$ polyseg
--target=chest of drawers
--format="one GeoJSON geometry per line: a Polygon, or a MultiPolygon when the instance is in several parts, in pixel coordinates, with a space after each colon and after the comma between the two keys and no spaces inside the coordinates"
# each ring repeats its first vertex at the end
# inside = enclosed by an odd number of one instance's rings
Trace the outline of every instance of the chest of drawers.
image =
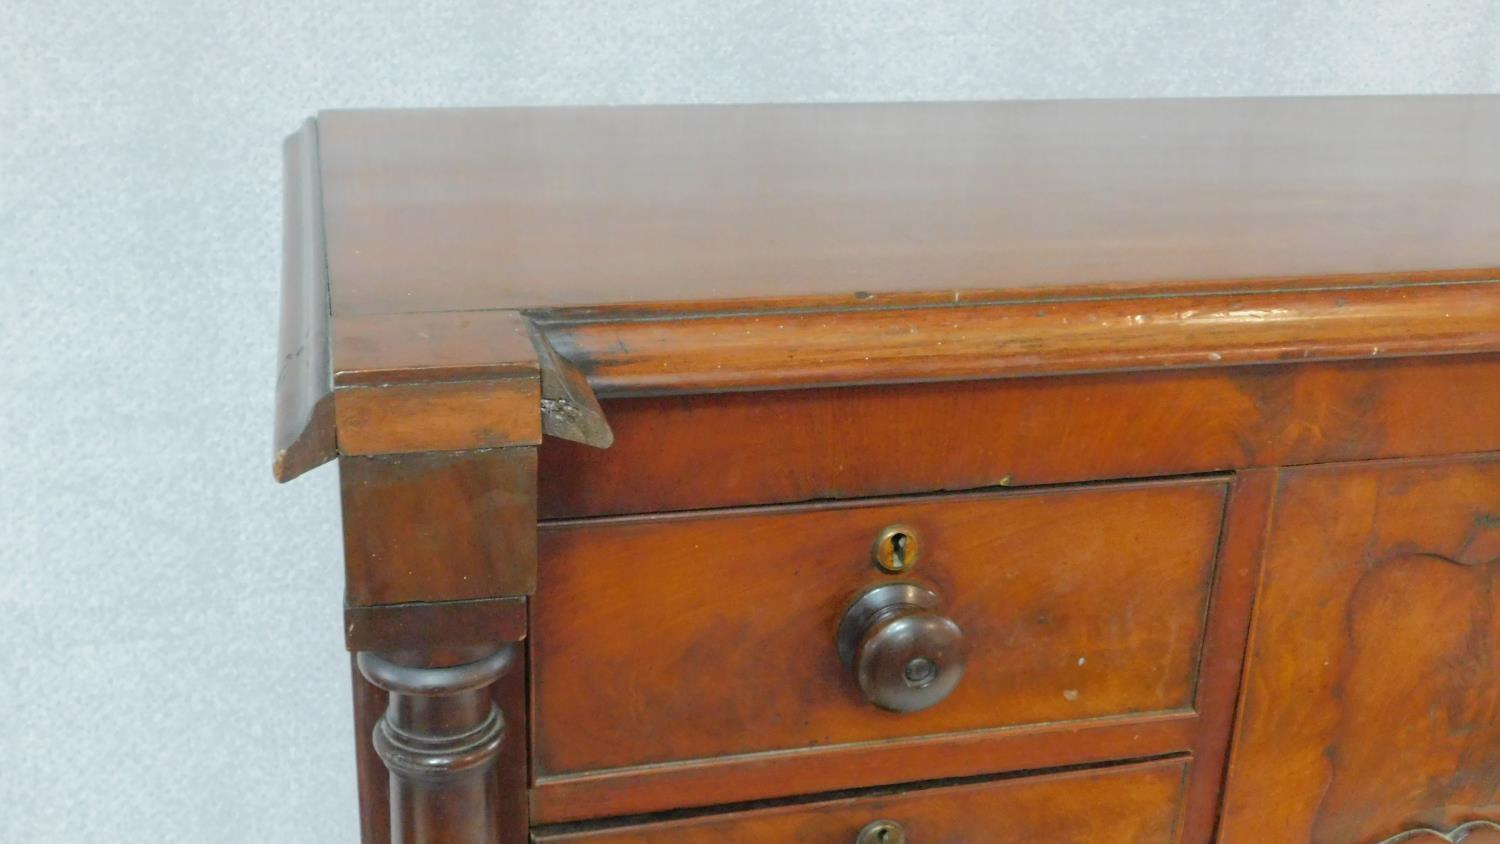
{"type": "Polygon", "coordinates": [[[1500,136],[1500,98],[1465,97],[325,112],[288,139],[276,472],[282,481],[334,459],[340,475],[363,837],[381,844],[568,842],[1328,842],[1346,844],[1500,841],[1500,136]]]}

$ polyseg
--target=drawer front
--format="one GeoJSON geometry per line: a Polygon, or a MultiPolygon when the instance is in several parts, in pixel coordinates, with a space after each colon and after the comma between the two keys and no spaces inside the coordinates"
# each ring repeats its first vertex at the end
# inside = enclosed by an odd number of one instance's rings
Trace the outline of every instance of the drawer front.
{"type": "Polygon", "coordinates": [[[872,844],[880,841],[877,823],[887,821],[887,840],[903,840],[908,844],[1019,844],[1089,842],[1127,844],[1163,844],[1174,841],[1186,764],[1179,759],[1116,768],[928,789],[594,831],[540,832],[532,839],[540,844],[647,844],[805,842],[809,844],[872,844]]]}
{"type": "Polygon", "coordinates": [[[1187,474],[1273,466],[1500,450],[1500,359],[1498,355],[1456,355],[1420,358],[974,381],[659,397],[605,399],[605,410],[615,434],[613,446],[603,450],[550,437],[540,448],[539,505],[543,519],[654,512],[981,488],[1006,482],[1019,486],[1187,474]]]}
{"type": "MultiPolygon", "coordinates": [[[[1191,709],[1226,485],[1213,479],[1017,493],[1011,492],[544,526],[531,622],[534,763],[539,779],[680,761],[1032,725],[1068,731],[1069,722],[1191,709]],[[949,697],[923,711],[898,713],[872,705],[835,649],[835,634],[853,598],[874,585],[912,583],[938,596],[937,613],[961,628],[968,666],[949,697]],[[885,573],[872,562],[877,537],[895,524],[915,539],[915,564],[898,574],[885,573]]],[[[928,778],[935,774],[907,770],[888,782],[928,778]]]]}
{"type": "Polygon", "coordinates": [[[1500,555],[1500,459],[1484,461],[1310,468],[1285,472],[1278,493],[1247,659],[1245,693],[1227,784],[1223,840],[1234,844],[1271,841],[1376,842],[1410,833],[1410,842],[1500,840],[1500,807],[1500,555]]]}

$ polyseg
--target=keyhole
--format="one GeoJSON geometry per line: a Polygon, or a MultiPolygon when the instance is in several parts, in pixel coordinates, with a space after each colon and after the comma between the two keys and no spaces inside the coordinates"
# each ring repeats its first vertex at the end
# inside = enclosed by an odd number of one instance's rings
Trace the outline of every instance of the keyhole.
{"type": "MultiPolygon", "coordinates": [[[[893,567],[899,569],[904,569],[906,566],[906,557],[909,538],[907,534],[903,533],[896,533],[891,537],[893,567]]],[[[881,836],[885,836],[884,831],[881,836]]]]}
{"type": "Polygon", "coordinates": [[[901,825],[895,822],[881,820],[872,822],[864,827],[856,839],[856,844],[906,844],[907,838],[904,830],[901,825]]]}
{"type": "Polygon", "coordinates": [[[898,573],[907,571],[916,565],[919,551],[918,540],[914,532],[904,525],[892,525],[883,530],[877,537],[874,549],[874,559],[879,568],[890,573],[898,573]]]}

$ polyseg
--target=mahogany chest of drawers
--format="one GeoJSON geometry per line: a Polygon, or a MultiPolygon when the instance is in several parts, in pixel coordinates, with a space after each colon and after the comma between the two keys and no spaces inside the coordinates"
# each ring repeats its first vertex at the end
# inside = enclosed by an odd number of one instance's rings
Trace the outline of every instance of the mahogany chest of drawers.
{"type": "Polygon", "coordinates": [[[363,836],[368,843],[1103,842],[1495,842],[1500,830],[1500,97],[373,111],[323,113],[288,139],[276,471],[282,481],[335,458],[340,471],[363,836]]]}

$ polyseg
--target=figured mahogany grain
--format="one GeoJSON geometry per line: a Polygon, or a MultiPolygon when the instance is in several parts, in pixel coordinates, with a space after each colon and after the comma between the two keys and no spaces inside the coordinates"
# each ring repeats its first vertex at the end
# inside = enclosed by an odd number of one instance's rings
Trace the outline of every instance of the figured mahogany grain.
{"type": "MultiPolygon", "coordinates": [[[[1226,488],[1221,480],[953,497],[556,525],[542,529],[537,593],[530,607],[534,768],[539,779],[718,757],[1191,709],[1226,488]],[[897,715],[866,702],[836,655],[833,643],[838,620],[855,593],[892,579],[922,583],[941,595],[942,612],[960,625],[969,644],[968,668],[953,695],[929,710],[897,715]],[[921,563],[898,579],[871,565],[871,544],[881,528],[899,522],[917,533],[923,546],[921,563]]],[[[842,787],[887,781],[905,766],[889,763],[842,787]]],[[[1078,762],[1061,754],[1047,764],[1078,762]]],[[[992,770],[1007,765],[996,752],[992,770]]]]}
{"type": "Polygon", "coordinates": [[[1274,841],[1375,842],[1419,827],[1447,831],[1475,819],[1500,820],[1500,690],[1495,669],[1500,651],[1500,461],[1494,456],[1461,462],[1323,467],[1286,471],[1279,492],[1262,575],[1246,673],[1244,698],[1229,772],[1222,839],[1227,844],[1274,841]]]}
{"type": "MultiPolygon", "coordinates": [[[[340,455],[351,644],[396,647],[423,665],[524,633],[519,605],[537,584],[537,516],[548,520],[529,675],[512,671],[494,691],[522,740],[502,744],[498,795],[422,794],[469,808],[415,834],[426,843],[501,823],[506,844],[542,822],[539,841],[851,840],[871,810],[909,810],[915,841],[1209,841],[1233,702],[1242,695],[1240,742],[1228,764],[1224,841],[1415,842],[1483,841],[1497,812],[1494,576],[1500,391],[1500,96],[327,112],[289,141],[276,475],[283,480],[340,455]],[[954,698],[912,717],[879,712],[860,701],[831,652],[842,602],[880,576],[864,557],[884,512],[936,531],[913,578],[938,590],[979,648],[954,698]],[[1190,753],[1152,766],[906,791],[912,783],[1190,753]],[[1450,463],[1294,469],[1273,497],[1279,466],[1462,454],[1450,463]],[[998,493],[996,488],[1201,474],[1166,484],[998,493]],[[605,831],[598,819],[682,809],[702,815],[605,831]],[[766,799],[800,804],[710,817],[711,807],[766,799]],[[834,801],[811,795],[867,786],[890,789],[834,801]],[[474,618],[470,601],[500,600],[506,613],[474,618]]],[[[389,792],[367,737],[384,695],[355,679],[365,840],[387,840],[389,792]]]]}
{"type": "Polygon", "coordinates": [[[544,518],[650,512],[973,488],[1183,474],[1291,464],[1500,450],[1500,357],[1479,355],[1401,360],[1238,367],[1165,373],[1122,374],[613,400],[604,403],[616,440],[607,451],[549,439],[541,448],[540,509],[544,518]]]}
{"type": "Polygon", "coordinates": [[[901,823],[911,844],[1034,844],[1038,842],[1110,842],[1114,844],[1156,844],[1173,841],[1186,764],[1180,758],[1112,768],[926,789],[917,789],[721,815],[595,830],[539,830],[532,839],[539,844],[709,844],[764,844],[768,842],[854,842],[863,826],[879,818],[901,823]]]}

